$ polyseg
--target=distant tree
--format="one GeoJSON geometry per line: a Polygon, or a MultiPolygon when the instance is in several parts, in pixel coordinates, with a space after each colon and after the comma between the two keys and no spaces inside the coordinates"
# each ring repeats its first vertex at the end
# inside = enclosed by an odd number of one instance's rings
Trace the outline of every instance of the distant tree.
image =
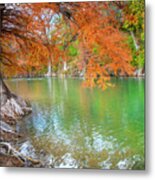
{"type": "Polygon", "coordinates": [[[132,1],[130,2],[124,7],[123,12],[123,18],[124,16],[123,25],[123,29],[130,33],[129,42],[132,49],[133,59],[132,64],[138,68],[144,68],[144,39],[145,41],[144,36],[144,14],[145,2],[142,0],[140,1],[132,1]]]}

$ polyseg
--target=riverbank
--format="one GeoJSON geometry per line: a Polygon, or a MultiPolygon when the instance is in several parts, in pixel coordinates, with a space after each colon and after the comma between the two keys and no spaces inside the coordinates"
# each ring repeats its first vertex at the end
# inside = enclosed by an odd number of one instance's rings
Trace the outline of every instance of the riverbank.
{"type": "Polygon", "coordinates": [[[1,101],[0,122],[0,166],[9,167],[23,167],[27,165],[28,162],[30,167],[31,166],[35,166],[39,164],[40,164],[40,162],[26,156],[22,155],[20,151],[19,150],[22,145],[21,140],[24,142],[24,134],[20,133],[18,127],[23,118],[30,114],[33,111],[29,102],[14,94],[9,91],[2,81],[0,88],[1,101]]]}
{"type": "Polygon", "coordinates": [[[32,109],[30,103],[19,96],[15,95],[16,94],[11,93],[9,89],[8,90],[9,96],[6,92],[5,87],[4,87],[1,82],[1,89],[0,93],[1,97],[1,101],[0,122],[0,167],[35,167],[40,168],[38,167],[50,168],[54,167],[53,164],[55,164],[55,158],[50,156],[43,152],[36,152],[35,148],[27,137],[25,130],[21,130],[23,126],[23,124],[30,115],[31,117],[32,109]]]}
{"type": "MultiPolygon", "coordinates": [[[[21,74],[23,75],[20,75],[9,77],[4,76],[4,79],[9,79],[11,78],[16,79],[29,78],[27,79],[32,78],[43,78],[48,77],[63,78],[85,78],[85,75],[83,73],[79,72],[75,74],[59,73],[51,73],[51,75],[47,74],[43,74],[35,75],[36,74],[32,75],[34,74],[25,75],[21,74]]],[[[145,77],[145,74],[144,69],[136,69],[133,74],[132,76],[125,75],[121,75],[121,74],[117,76],[116,76],[112,73],[109,74],[110,77],[118,77],[122,78],[123,77],[125,78],[130,77],[128,78],[133,77],[137,78],[141,77],[145,77]]]]}

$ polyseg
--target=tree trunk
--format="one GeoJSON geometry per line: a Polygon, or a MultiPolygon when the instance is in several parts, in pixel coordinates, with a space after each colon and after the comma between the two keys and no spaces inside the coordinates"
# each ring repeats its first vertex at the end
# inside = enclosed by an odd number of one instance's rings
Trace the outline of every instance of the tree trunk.
{"type": "Polygon", "coordinates": [[[65,61],[63,61],[63,70],[64,72],[67,71],[67,62],[65,61]]]}
{"type": "MultiPolygon", "coordinates": [[[[11,97],[11,92],[10,91],[3,80],[1,70],[1,65],[0,68],[0,95],[5,94],[5,97],[4,99],[2,95],[1,98],[1,106],[4,102],[5,98],[12,98],[11,97]]],[[[3,16],[3,11],[5,7],[5,6],[6,5],[2,4],[0,6],[0,35],[1,37],[2,29],[2,22],[3,18],[2,20],[3,16]]],[[[0,55],[2,52],[2,48],[0,44],[0,55]]]]}
{"type": "Polygon", "coordinates": [[[49,46],[47,46],[47,48],[49,52],[49,58],[47,68],[48,70],[46,74],[44,75],[47,77],[51,77],[52,75],[52,66],[53,58],[51,50],[51,47],[49,46]]]}
{"type": "MultiPolygon", "coordinates": [[[[15,120],[31,112],[32,108],[31,110],[29,103],[21,98],[12,93],[11,92],[3,80],[2,74],[0,68],[0,95],[1,99],[0,106],[0,120],[7,121],[9,119],[15,120]]],[[[2,32],[3,9],[4,11],[5,5],[3,4],[1,5],[0,6],[0,36],[2,32]]],[[[0,45],[0,53],[2,53],[2,48],[0,45]]]]}
{"type": "Polygon", "coordinates": [[[52,73],[51,62],[49,59],[48,64],[48,71],[46,75],[47,77],[51,77],[52,73]]]}
{"type": "MultiPolygon", "coordinates": [[[[130,33],[132,37],[136,51],[138,51],[140,47],[139,46],[137,42],[134,34],[132,30],[130,33]]],[[[143,72],[143,68],[141,67],[137,67],[137,68],[134,74],[136,74],[134,75],[139,77],[141,76],[144,76],[143,72]]]]}
{"type": "MultiPolygon", "coordinates": [[[[19,116],[23,117],[22,116],[27,114],[31,112],[31,110],[30,106],[27,101],[25,101],[21,98],[17,96],[12,93],[11,92],[5,83],[2,76],[1,67],[0,68],[0,96],[1,100],[0,105],[0,120],[4,120],[8,117],[16,120],[16,117],[19,116]]],[[[5,6],[6,5],[2,4],[0,6],[0,35],[1,37],[2,30],[3,12],[5,8],[5,6]]],[[[0,45],[0,55],[2,52],[2,48],[0,45]]]]}
{"type": "MultiPolygon", "coordinates": [[[[25,166],[28,164],[33,167],[42,167],[41,162],[23,154],[19,151],[19,146],[21,149],[22,145],[23,144],[18,144],[19,140],[23,135],[16,129],[16,126],[18,122],[18,120],[20,120],[26,115],[32,112],[32,109],[29,103],[23,99],[21,97],[17,96],[11,92],[5,83],[2,76],[2,72],[0,70],[0,165],[3,166],[12,167],[10,166],[17,167],[25,166]]],[[[6,5],[0,4],[0,34],[1,36],[2,28],[2,23],[3,11],[6,5]]],[[[2,52],[2,48],[0,45],[0,53],[2,52]]],[[[31,154],[31,152],[28,153],[31,154]]],[[[25,145],[24,143],[23,146],[25,145]]]]}
{"type": "Polygon", "coordinates": [[[132,37],[134,44],[134,45],[136,49],[136,52],[139,48],[139,46],[137,42],[134,34],[133,31],[130,31],[130,33],[132,37]]]}
{"type": "Polygon", "coordinates": [[[0,94],[4,94],[8,97],[6,98],[11,98],[11,93],[7,86],[3,80],[1,73],[0,71],[0,94]]]}

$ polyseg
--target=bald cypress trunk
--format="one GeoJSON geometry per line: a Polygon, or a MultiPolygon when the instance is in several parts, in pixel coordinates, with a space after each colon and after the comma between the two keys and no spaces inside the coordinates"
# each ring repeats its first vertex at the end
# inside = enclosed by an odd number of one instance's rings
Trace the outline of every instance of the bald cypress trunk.
{"type": "MultiPolygon", "coordinates": [[[[25,166],[26,160],[31,161],[29,162],[33,164],[37,162],[35,162],[28,159],[20,154],[16,149],[16,145],[22,135],[17,131],[16,130],[16,125],[18,124],[18,120],[20,120],[26,115],[32,112],[32,109],[30,105],[27,101],[16,95],[11,92],[4,81],[3,78],[2,71],[1,73],[2,68],[0,67],[0,166],[25,166]]],[[[3,11],[5,7],[5,5],[4,4],[0,4],[0,35],[1,37],[2,29],[3,11]]],[[[0,54],[2,54],[2,48],[0,43],[0,54]]],[[[2,62],[0,58],[0,66],[1,66],[2,62]]],[[[40,163],[41,162],[39,162],[36,163],[40,163]]]]}
{"type": "MultiPolygon", "coordinates": [[[[140,47],[138,44],[133,31],[130,32],[130,33],[132,37],[136,51],[138,51],[140,47]]],[[[141,67],[137,67],[136,72],[135,70],[135,75],[139,77],[142,76],[143,76],[143,68],[141,67]]]]}
{"type": "Polygon", "coordinates": [[[49,59],[48,64],[48,68],[47,66],[48,71],[46,75],[47,77],[51,77],[52,73],[51,62],[49,59]]]}
{"type": "MultiPolygon", "coordinates": [[[[7,119],[17,120],[18,118],[22,117],[32,111],[31,110],[29,103],[21,98],[22,97],[17,96],[11,92],[5,83],[2,76],[1,67],[0,68],[0,97],[1,101],[0,103],[1,107],[0,116],[0,120],[7,121],[7,119]]],[[[2,32],[3,26],[2,21],[3,23],[3,12],[5,8],[5,6],[6,5],[2,4],[0,6],[0,37],[2,32]]],[[[2,55],[2,48],[0,43],[0,52],[2,55]]]]}
{"type": "MultiPolygon", "coordinates": [[[[3,80],[1,70],[1,63],[0,66],[0,93],[3,94],[1,93],[6,94],[6,95],[9,99],[11,96],[11,94],[8,88],[3,80]]],[[[3,5],[2,3],[0,6],[0,37],[2,32],[2,27],[3,15],[3,11],[5,7],[4,3],[3,5]]],[[[0,43],[0,55],[2,52],[2,48],[0,43]]],[[[1,62],[1,58],[0,60],[1,62]]]]}
{"type": "Polygon", "coordinates": [[[140,50],[139,49],[139,46],[136,39],[133,31],[130,32],[130,33],[132,37],[136,51],[140,50]]]}

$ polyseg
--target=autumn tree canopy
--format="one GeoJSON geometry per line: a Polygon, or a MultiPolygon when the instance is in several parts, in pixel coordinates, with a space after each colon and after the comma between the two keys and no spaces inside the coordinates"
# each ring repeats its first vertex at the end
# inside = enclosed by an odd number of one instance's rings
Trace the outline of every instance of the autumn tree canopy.
{"type": "Polygon", "coordinates": [[[109,84],[110,75],[121,76],[128,76],[132,75],[136,64],[136,59],[133,59],[133,49],[129,37],[134,34],[134,40],[138,42],[138,46],[140,46],[140,53],[141,55],[144,48],[142,45],[144,28],[143,25],[143,20],[144,14],[141,19],[137,19],[140,13],[143,13],[143,3],[141,0],[140,5],[135,1],[133,2],[78,2],[54,3],[10,4],[5,5],[2,16],[2,31],[0,37],[0,41],[2,49],[1,58],[2,73],[5,77],[32,74],[36,75],[39,73],[45,74],[48,65],[52,67],[52,71],[59,72],[59,67],[63,67],[64,61],[69,67],[64,70],[71,70],[76,67],[77,71],[84,74],[85,80],[85,86],[93,87],[98,86],[104,89],[109,84]],[[137,11],[137,8],[139,8],[139,14],[137,11]]]}

